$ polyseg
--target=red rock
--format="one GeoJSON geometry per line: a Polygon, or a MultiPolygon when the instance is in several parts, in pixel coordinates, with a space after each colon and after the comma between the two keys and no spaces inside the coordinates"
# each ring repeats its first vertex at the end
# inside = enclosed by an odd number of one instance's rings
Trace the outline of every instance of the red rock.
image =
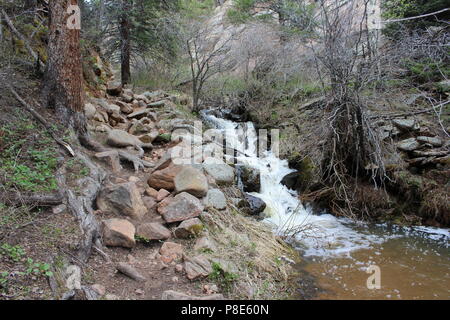
{"type": "Polygon", "coordinates": [[[169,263],[175,260],[177,260],[181,258],[183,254],[183,246],[180,244],[175,243],[166,241],[162,246],[160,249],[161,258],[165,263],[169,263]]]}
{"type": "Polygon", "coordinates": [[[170,195],[170,192],[164,189],[160,189],[157,194],[156,200],[159,202],[163,200],[170,195]]]}
{"type": "Polygon", "coordinates": [[[115,218],[103,221],[103,240],[106,246],[119,246],[123,247],[132,248],[135,246],[135,228],[133,224],[127,220],[123,219],[118,219],[115,218]]]}
{"type": "Polygon", "coordinates": [[[182,167],[175,165],[171,165],[166,168],[153,172],[150,176],[148,180],[148,184],[149,186],[158,190],[162,188],[172,192],[175,188],[174,180],[176,175],[181,171],[182,167]]]}

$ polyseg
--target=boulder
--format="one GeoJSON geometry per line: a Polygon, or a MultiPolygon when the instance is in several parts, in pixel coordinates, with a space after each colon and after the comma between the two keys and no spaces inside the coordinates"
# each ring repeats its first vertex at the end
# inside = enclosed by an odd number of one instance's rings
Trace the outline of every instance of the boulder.
{"type": "Polygon", "coordinates": [[[211,262],[205,257],[201,255],[191,258],[185,258],[184,270],[186,271],[187,278],[190,280],[195,280],[200,278],[204,278],[208,276],[212,273],[213,269],[212,270],[211,262]]]}
{"type": "Polygon", "coordinates": [[[172,242],[166,241],[161,247],[159,253],[161,254],[161,258],[164,262],[169,263],[175,260],[176,260],[180,259],[183,255],[184,250],[183,249],[183,245],[172,242]]]}
{"type": "Polygon", "coordinates": [[[112,96],[119,96],[122,92],[123,88],[121,83],[118,81],[109,81],[107,85],[107,93],[112,96]]]}
{"type": "Polygon", "coordinates": [[[134,99],[138,100],[138,101],[142,100],[143,101],[147,104],[151,103],[150,102],[150,100],[144,95],[134,95],[134,99]]]}
{"type": "Polygon", "coordinates": [[[146,208],[149,210],[153,209],[156,205],[157,204],[156,200],[153,197],[145,196],[143,197],[142,198],[143,202],[146,208]]]}
{"type": "Polygon", "coordinates": [[[233,168],[227,164],[225,163],[204,163],[203,166],[207,173],[214,178],[217,184],[222,185],[229,185],[234,183],[235,173],[233,168]]]}
{"type": "Polygon", "coordinates": [[[151,92],[147,91],[141,94],[143,95],[149,99],[152,100],[154,100],[159,97],[163,97],[164,96],[164,92],[160,90],[156,91],[151,92]]]}
{"type": "Polygon", "coordinates": [[[292,172],[283,177],[283,178],[281,181],[281,183],[289,189],[293,190],[297,190],[299,186],[299,180],[301,176],[301,173],[298,171],[294,171],[296,172],[292,172]]]}
{"type": "Polygon", "coordinates": [[[227,203],[226,198],[222,191],[218,189],[212,189],[208,191],[206,196],[204,200],[204,203],[206,207],[211,207],[216,209],[221,210],[225,209],[227,207],[227,203]]]}
{"type": "Polygon", "coordinates": [[[197,197],[201,197],[205,196],[208,190],[208,183],[206,178],[204,174],[199,170],[189,166],[182,169],[176,176],[174,180],[175,187],[175,191],[178,193],[186,192],[191,194],[197,197]]]}
{"type": "Polygon", "coordinates": [[[170,192],[164,189],[160,189],[157,194],[156,200],[159,202],[163,200],[169,196],[170,194],[170,192]]]}
{"type": "Polygon", "coordinates": [[[172,192],[175,188],[174,180],[176,175],[182,170],[182,166],[173,165],[169,165],[169,166],[161,170],[154,171],[150,176],[148,180],[148,184],[149,186],[158,190],[162,188],[172,192]]]}
{"type": "Polygon", "coordinates": [[[179,292],[171,290],[168,290],[163,292],[161,300],[224,300],[224,296],[221,294],[216,294],[204,296],[191,296],[184,293],[179,292]]]}
{"type": "Polygon", "coordinates": [[[175,229],[174,233],[177,238],[189,238],[197,235],[202,231],[203,227],[203,223],[197,218],[192,218],[194,219],[189,219],[184,221],[175,229]]]}
{"type": "Polygon", "coordinates": [[[123,93],[121,97],[122,97],[122,100],[126,103],[131,103],[133,100],[133,96],[123,93]]]}
{"type": "Polygon", "coordinates": [[[127,114],[131,114],[133,111],[133,109],[131,105],[121,101],[117,100],[116,103],[120,108],[121,112],[127,114]]]}
{"type": "MultiPolygon", "coordinates": [[[[128,130],[129,133],[133,135],[140,135],[148,133],[152,131],[155,127],[155,126],[152,122],[139,120],[139,121],[134,122],[128,130]]],[[[145,119],[147,118],[142,118],[145,119]]]]}
{"type": "Polygon", "coordinates": [[[401,140],[397,146],[398,149],[405,152],[412,151],[417,149],[422,145],[415,139],[417,138],[408,138],[410,139],[401,140]]]}
{"type": "Polygon", "coordinates": [[[244,198],[239,204],[240,207],[245,208],[248,214],[253,215],[258,215],[264,211],[266,207],[266,203],[261,199],[257,197],[251,195],[247,193],[244,193],[244,198]]]}
{"type": "Polygon", "coordinates": [[[207,237],[205,235],[204,237],[198,238],[195,243],[194,246],[194,250],[199,251],[208,250],[212,251],[216,251],[217,249],[216,245],[207,237]]]}
{"type": "Polygon", "coordinates": [[[415,131],[419,129],[420,129],[420,127],[418,123],[413,119],[395,119],[391,121],[399,130],[404,131],[415,131]]]}
{"type": "Polygon", "coordinates": [[[200,200],[188,193],[184,192],[179,194],[174,197],[169,197],[160,202],[158,206],[158,211],[168,223],[184,221],[198,216],[201,214],[204,208],[200,201],[200,200]]]}
{"type": "Polygon", "coordinates": [[[434,147],[441,147],[443,144],[443,140],[438,137],[431,137],[423,136],[419,136],[416,138],[418,142],[431,144],[434,147]]]}
{"type": "Polygon", "coordinates": [[[90,103],[86,103],[84,107],[84,110],[86,118],[90,120],[93,119],[97,111],[95,106],[94,105],[90,103]]]}
{"type": "Polygon", "coordinates": [[[146,214],[148,210],[145,206],[138,189],[134,182],[125,183],[108,186],[103,188],[97,198],[97,206],[101,211],[114,213],[116,214],[129,216],[133,219],[139,220],[146,214]]]}
{"type": "Polygon", "coordinates": [[[109,131],[107,138],[107,144],[114,147],[122,147],[133,146],[137,145],[138,138],[122,130],[116,129],[114,129],[109,131]]]}
{"type": "Polygon", "coordinates": [[[127,220],[123,219],[118,219],[115,218],[103,221],[103,241],[105,245],[110,246],[117,246],[129,248],[133,248],[135,245],[135,228],[133,224],[127,220]]]}
{"type": "Polygon", "coordinates": [[[243,186],[243,191],[246,192],[260,192],[261,185],[260,176],[260,171],[249,167],[247,166],[240,166],[238,170],[240,178],[242,182],[243,186]]]}
{"type": "Polygon", "coordinates": [[[160,101],[159,101],[148,104],[148,107],[153,108],[161,108],[165,106],[167,102],[166,100],[162,100],[160,101]]]}
{"type": "Polygon", "coordinates": [[[166,240],[170,238],[172,234],[171,235],[171,231],[161,224],[156,222],[154,223],[148,223],[142,224],[138,226],[136,234],[146,239],[151,240],[166,240]]]}
{"type": "Polygon", "coordinates": [[[145,190],[146,195],[147,195],[155,199],[157,198],[158,192],[157,190],[151,187],[150,187],[145,190]]]}

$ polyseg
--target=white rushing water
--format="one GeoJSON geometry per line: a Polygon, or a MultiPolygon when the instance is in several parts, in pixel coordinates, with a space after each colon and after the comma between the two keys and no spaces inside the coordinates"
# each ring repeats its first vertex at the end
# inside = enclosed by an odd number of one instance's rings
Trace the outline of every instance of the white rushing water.
{"type": "MultiPolygon", "coordinates": [[[[268,216],[264,221],[270,224],[276,232],[282,235],[292,233],[293,230],[300,230],[295,234],[294,243],[307,256],[329,257],[339,255],[347,255],[356,250],[369,248],[373,245],[382,243],[389,239],[404,236],[399,234],[374,234],[362,223],[357,223],[348,219],[335,217],[329,214],[315,214],[309,209],[304,207],[298,198],[298,194],[280,183],[283,177],[295,170],[290,169],[286,160],[281,160],[271,152],[266,152],[262,157],[257,155],[257,133],[252,123],[236,123],[210,115],[204,114],[205,119],[215,127],[222,130],[228,146],[244,152],[237,155],[236,161],[259,171],[261,175],[261,189],[259,193],[249,193],[263,200],[267,206],[264,213],[268,216]],[[358,230],[354,230],[356,225],[358,230]]],[[[449,231],[444,229],[428,228],[424,228],[420,230],[434,236],[438,235],[445,237],[447,242],[450,237],[449,231]]]]}

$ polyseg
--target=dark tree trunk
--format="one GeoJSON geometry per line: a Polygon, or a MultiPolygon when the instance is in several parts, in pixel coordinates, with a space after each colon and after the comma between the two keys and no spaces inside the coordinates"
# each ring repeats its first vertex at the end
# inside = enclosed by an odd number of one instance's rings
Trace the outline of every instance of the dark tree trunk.
{"type": "Polygon", "coordinates": [[[120,25],[121,47],[121,76],[122,84],[124,85],[129,83],[131,78],[130,62],[131,56],[131,50],[130,27],[130,22],[129,18],[130,10],[131,5],[129,0],[122,0],[122,14],[120,17],[120,25]]]}
{"type": "Polygon", "coordinates": [[[80,44],[80,30],[68,28],[67,21],[70,15],[67,11],[69,4],[74,5],[78,5],[78,0],[73,0],[61,1],[51,0],[49,3],[49,28],[48,57],[44,79],[43,97],[49,106],[53,106],[56,112],[62,121],[69,126],[75,129],[79,135],[86,135],[86,122],[83,111],[83,102],[84,98],[82,68],[82,62],[80,44]]]}

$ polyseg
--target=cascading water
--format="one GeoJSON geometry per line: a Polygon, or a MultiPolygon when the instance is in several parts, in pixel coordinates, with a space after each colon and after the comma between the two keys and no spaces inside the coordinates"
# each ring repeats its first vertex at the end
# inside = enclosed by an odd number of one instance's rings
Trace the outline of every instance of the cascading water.
{"type": "MultiPolygon", "coordinates": [[[[312,291],[312,295],[324,299],[450,299],[449,289],[450,285],[450,254],[449,249],[450,235],[449,230],[429,227],[413,227],[389,226],[385,224],[371,225],[333,216],[329,214],[314,214],[310,208],[305,208],[299,200],[297,193],[285,187],[281,182],[282,178],[293,171],[289,168],[286,160],[281,160],[270,151],[258,156],[257,149],[257,133],[252,123],[237,123],[212,116],[207,111],[202,114],[205,121],[223,132],[228,148],[240,150],[234,158],[230,159],[259,171],[261,176],[261,187],[259,192],[250,194],[266,202],[265,221],[273,226],[274,231],[282,235],[290,234],[297,230],[290,242],[302,253],[306,263],[301,269],[314,276],[317,288],[309,289],[304,287],[302,279],[299,280],[299,292],[312,291]],[[368,276],[367,271],[374,267],[380,269],[382,286],[376,290],[369,289],[367,285],[368,276]]],[[[302,293],[299,298],[305,298],[302,293]]]]}
{"type": "MultiPolygon", "coordinates": [[[[214,116],[204,112],[202,117],[213,126],[222,131],[228,147],[243,151],[238,153],[234,160],[259,171],[261,176],[261,189],[259,193],[249,193],[263,200],[266,204],[265,214],[267,218],[263,221],[271,224],[276,232],[283,234],[295,232],[295,245],[307,256],[318,256],[322,257],[349,254],[356,250],[367,248],[398,236],[394,234],[384,235],[372,233],[368,230],[364,230],[364,224],[360,223],[357,231],[355,230],[356,222],[343,218],[338,218],[329,214],[315,214],[309,209],[304,207],[298,198],[298,194],[294,191],[289,189],[281,183],[282,178],[295,170],[290,169],[286,160],[281,160],[268,150],[262,157],[257,154],[257,133],[252,122],[237,123],[214,116]]],[[[425,228],[429,233],[448,238],[450,237],[448,230],[442,230],[430,228],[425,228]]]]}

